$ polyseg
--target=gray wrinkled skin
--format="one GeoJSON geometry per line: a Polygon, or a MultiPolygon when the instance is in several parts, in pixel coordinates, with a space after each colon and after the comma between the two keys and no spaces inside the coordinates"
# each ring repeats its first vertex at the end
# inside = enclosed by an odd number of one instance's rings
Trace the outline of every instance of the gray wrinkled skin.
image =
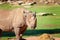
{"type": "Polygon", "coordinates": [[[14,32],[16,36],[16,40],[21,40],[22,36],[22,35],[25,31],[27,28],[27,27],[31,27],[33,29],[37,28],[36,27],[37,18],[36,20],[36,14],[27,10],[26,10],[23,8],[16,8],[18,9],[8,10],[0,10],[0,37],[2,32],[3,31],[10,32],[14,31],[14,32]]]}

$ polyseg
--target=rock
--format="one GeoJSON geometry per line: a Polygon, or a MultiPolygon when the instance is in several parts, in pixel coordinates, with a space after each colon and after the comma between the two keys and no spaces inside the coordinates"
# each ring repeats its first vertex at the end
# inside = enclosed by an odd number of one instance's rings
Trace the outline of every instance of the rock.
{"type": "Polygon", "coordinates": [[[40,3],[43,4],[54,4],[55,2],[55,0],[40,0],[40,3]]]}
{"type": "Polygon", "coordinates": [[[0,2],[0,4],[3,4],[3,2],[0,2]]]}
{"type": "Polygon", "coordinates": [[[49,0],[47,1],[51,3],[52,1],[53,0],[49,0]]]}
{"type": "Polygon", "coordinates": [[[7,3],[12,3],[10,2],[12,1],[8,0],[7,3]]]}
{"type": "Polygon", "coordinates": [[[43,13],[39,13],[36,15],[42,16],[46,16],[50,15],[55,16],[56,14],[48,12],[41,12],[43,13]]]}
{"type": "Polygon", "coordinates": [[[55,40],[55,39],[51,34],[47,34],[45,33],[39,36],[35,36],[26,38],[26,40],[55,40]]]}
{"type": "Polygon", "coordinates": [[[23,6],[26,8],[31,8],[31,6],[23,6]]]}
{"type": "Polygon", "coordinates": [[[19,6],[18,2],[13,2],[13,1],[9,4],[12,4],[14,6],[19,6]]]}
{"type": "Polygon", "coordinates": [[[31,5],[31,3],[29,3],[25,2],[27,3],[21,5],[24,5],[22,6],[31,5]]]}
{"type": "Polygon", "coordinates": [[[44,2],[44,0],[40,0],[40,3],[44,2]]]}
{"type": "Polygon", "coordinates": [[[21,5],[33,5],[37,3],[35,2],[33,2],[29,3],[27,2],[24,4],[21,5]]]}
{"type": "Polygon", "coordinates": [[[45,0],[45,4],[48,4],[50,2],[46,1],[45,0]]]}
{"type": "Polygon", "coordinates": [[[59,5],[59,3],[55,3],[55,5],[59,5]]]}
{"type": "Polygon", "coordinates": [[[16,1],[19,3],[23,3],[23,1],[16,1]]]}
{"type": "Polygon", "coordinates": [[[53,36],[49,34],[43,34],[39,36],[38,39],[39,40],[54,40],[53,36]]]}
{"type": "Polygon", "coordinates": [[[20,5],[23,4],[23,1],[18,1],[16,2],[20,5]]]}
{"type": "Polygon", "coordinates": [[[50,1],[53,3],[55,3],[55,0],[50,1]]]}

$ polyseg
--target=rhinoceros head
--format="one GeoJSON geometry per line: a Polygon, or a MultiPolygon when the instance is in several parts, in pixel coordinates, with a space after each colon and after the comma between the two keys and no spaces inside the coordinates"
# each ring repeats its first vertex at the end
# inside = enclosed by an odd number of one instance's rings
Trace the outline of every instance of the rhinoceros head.
{"type": "Polygon", "coordinates": [[[31,29],[35,29],[37,24],[35,23],[37,23],[36,12],[28,11],[24,11],[25,16],[26,18],[26,22],[27,26],[31,28],[31,29]]]}

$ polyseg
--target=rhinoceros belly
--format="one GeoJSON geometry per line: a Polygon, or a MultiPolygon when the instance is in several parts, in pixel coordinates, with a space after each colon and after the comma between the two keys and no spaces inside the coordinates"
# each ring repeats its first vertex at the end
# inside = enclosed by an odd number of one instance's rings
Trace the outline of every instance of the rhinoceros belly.
{"type": "Polygon", "coordinates": [[[11,23],[13,15],[9,12],[11,11],[1,10],[0,11],[0,29],[4,31],[8,31],[12,30],[12,23],[11,23]]]}
{"type": "Polygon", "coordinates": [[[12,30],[12,26],[11,23],[10,23],[7,21],[0,21],[0,29],[3,31],[11,31],[12,30]]]}

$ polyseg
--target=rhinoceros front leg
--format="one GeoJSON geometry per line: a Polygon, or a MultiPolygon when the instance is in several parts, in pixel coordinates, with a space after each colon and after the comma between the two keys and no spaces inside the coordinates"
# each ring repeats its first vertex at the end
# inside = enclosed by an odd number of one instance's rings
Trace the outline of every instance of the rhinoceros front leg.
{"type": "Polygon", "coordinates": [[[20,31],[20,28],[16,27],[15,29],[14,27],[14,31],[16,36],[16,40],[21,40],[22,39],[22,35],[20,31]]]}

